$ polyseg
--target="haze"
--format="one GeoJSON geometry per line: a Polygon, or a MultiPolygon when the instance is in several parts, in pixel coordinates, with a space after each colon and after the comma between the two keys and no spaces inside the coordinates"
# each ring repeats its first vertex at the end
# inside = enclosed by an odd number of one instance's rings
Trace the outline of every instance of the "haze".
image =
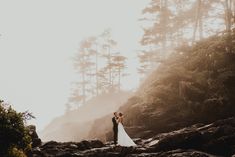
{"type": "Polygon", "coordinates": [[[41,130],[55,117],[63,114],[65,109],[65,105],[71,92],[72,82],[76,81],[78,76],[75,72],[73,65],[72,58],[77,51],[79,42],[86,37],[100,34],[104,29],[111,28],[114,39],[118,42],[119,46],[120,52],[128,56],[128,72],[131,74],[123,80],[123,89],[134,89],[140,81],[136,71],[137,60],[136,53],[139,47],[138,40],[140,39],[142,30],[138,21],[142,10],[149,1],[123,0],[101,0],[97,1],[87,0],[42,0],[38,1],[34,0],[13,0],[11,1],[0,1],[0,69],[1,73],[0,82],[0,91],[1,99],[12,104],[17,110],[22,111],[29,110],[38,118],[31,122],[37,125],[38,129],[41,130]]]}

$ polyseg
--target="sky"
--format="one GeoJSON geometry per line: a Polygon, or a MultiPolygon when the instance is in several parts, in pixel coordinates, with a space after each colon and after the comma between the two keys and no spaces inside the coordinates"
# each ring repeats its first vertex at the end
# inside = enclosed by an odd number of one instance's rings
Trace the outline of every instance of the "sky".
{"type": "Polygon", "coordinates": [[[23,111],[28,110],[36,116],[36,120],[29,122],[35,124],[40,131],[55,117],[62,115],[64,112],[66,104],[71,93],[72,83],[79,78],[73,67],[73,56],[78,52],[79,43],[82,39],[92,35],[100,35],[106,28],[111,28],[114,39],[118,42],[120,52],[128,57],[128,71],[131,75],[124,80],[123,85],[125,89],[134,89],[138,86],[139,80],[136,71],[138,65],[136,53],[139,48],[139,41],[143,32],[141,28],[141,23],[137,20],[140,18],[142,9],[147,5],[148,0],[57,0],[0,0],[0,73],[0,98],[9,103],[18,111],[23,111]]]}

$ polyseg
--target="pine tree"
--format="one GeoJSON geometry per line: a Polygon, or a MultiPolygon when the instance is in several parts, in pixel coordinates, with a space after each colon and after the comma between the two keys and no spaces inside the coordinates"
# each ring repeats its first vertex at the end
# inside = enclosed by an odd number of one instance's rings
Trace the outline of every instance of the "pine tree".
{"type": "Polygon", "coordinates": [[[121,88],[121,78],[126,75],[122,72],[124,71],[126,66],[125,63],[127,58],[119,53],[118,53],[112,56],[112,62],[111,64],[113,73],[112,71],[112,86],[115,87],[117,86],[118,91],[120,92],[121,88]],[[115,83],[115,78],[117,78],[116,81],[118,83],[115,83]]]}
{"type": "Polygon", "coordinates": [[[80,77],[81,75],[81,79],[78,83],[79,86],[77,87],[82,89],[82,92],[77,96],[80,98],[82,98],[82,104],[85,104],[86,100],[90,97],[89,93],[93,93],[93,90],[91,90],[92,86],[91,86],[90,82],[92,82],[93,71],[95,64],[93,60],[92,59],[92,55],[93,57],[94,53],[91,48],[92,44],[91,40],[86,40],[83,40],[80,45],[79,52],[76,57],[75,60],[75,67],[79,73],[80,77]]]}
{"type": "Polygon", "coordinates": [[[102,70],[103,74],[108,74],[108,77],[103,77],[103,79],[106,78],[108,78],[107,83],[104,83],[108,85],[105,87],[109,88],[106,90],[110,91],[113,87],[112,80],[112,67],[113,69],[112,62],[112,57],[115,51],[114,48],[116,47],[117,43],[116,41],[112,39],[111,31],[109,30],[105,30],[100,36],[103,42],[102,43],[102,50],[103,48],[102,56],[106,61],[106,65],[104,66],[102,70]]]}

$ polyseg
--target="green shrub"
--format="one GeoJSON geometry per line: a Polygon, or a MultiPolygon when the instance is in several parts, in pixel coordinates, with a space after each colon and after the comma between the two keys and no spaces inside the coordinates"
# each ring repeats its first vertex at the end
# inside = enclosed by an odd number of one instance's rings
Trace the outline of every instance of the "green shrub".
{"type": "Polygon", "coordinates": [[[13,154],[16,156],[23,156],[22,154],[30,149],[31,138],[29,135],[29,130],[25,127],[25,123],[28,119],[33,117],[32,115],[27,112],[17,112],[9,105],[0,100],[0,156],[9,156],[9,157],[13,156],[13,154]]]}
{"type": "Polygon", "coordinates": [[[16,149],[18,148],[11,148],[8,152],[8,156],[11,157],[27,157],[23,151],[21,150],[16,149]]]}

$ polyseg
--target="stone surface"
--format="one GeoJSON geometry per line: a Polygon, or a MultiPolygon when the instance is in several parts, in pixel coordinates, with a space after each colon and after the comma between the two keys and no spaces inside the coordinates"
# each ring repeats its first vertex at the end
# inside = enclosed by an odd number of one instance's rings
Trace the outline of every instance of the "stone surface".
{"type": "Polygon", "coordinates": [[[79,142],[67,142],[63,143],[54,141],[50,141],[45,143],[38,147],[34,148],[29,156],[36,157],[83,157],[81,156],[90,157],[156,157],[168,157],[166,156],[179,157],[189,156],[196,157],[203,157],[226,156],[232,156],[235,152],[235,117],[217,121],[208,125],[198,124],[185,128],[171,132],[158,134],[152,138],[146,139],[142,139],[138,138],[133,140],[139,145],[136,147],[114,147],[111,142],[103,143],[98,140],[86,140],[79,142]]]}
{"type": "Polygon", "coordinates": [[[176,157],[190,157],[188,156],[193,157],[215,157],[217,156],[206,153],[194,150],[186,150],[178,149],[176,150],[169,151],[165,152],[151,153],[132,154],[127,156],[128,157],[167,157],[171,156],[176,157]]]}

